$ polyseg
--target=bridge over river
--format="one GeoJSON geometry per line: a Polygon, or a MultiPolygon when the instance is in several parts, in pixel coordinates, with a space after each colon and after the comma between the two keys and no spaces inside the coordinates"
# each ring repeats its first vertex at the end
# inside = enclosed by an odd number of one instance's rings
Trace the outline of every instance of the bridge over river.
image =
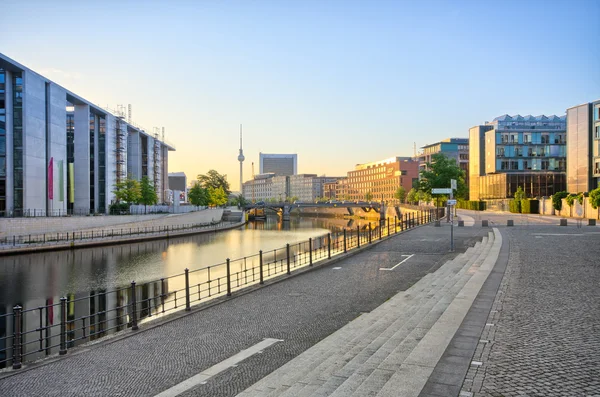
{"type": "MultiPolygon", "coordinates": [[[[379,214],[380,221],[385,221],[386,213],[388,207],[385,203],[375,202],[365,202],[335,201],[333,202],[320,203],[300,202],[290,203],[286,202],[272,203],[264,203],[262,202],[246,205],[245,209],[251,213],[256,211],[258,209],[269,209],[278,213],[281,213],[283,220],[289,220],[290,214],[294,209],[303,208],[346,208],[350,216],[355,215],[354,210],[358,208],[363,210],[365,212],[373,211],[379,214]]],[[[401,211],[399,206],[395,206],[396,213],[399,218],[401,215],[401,211]]]]}

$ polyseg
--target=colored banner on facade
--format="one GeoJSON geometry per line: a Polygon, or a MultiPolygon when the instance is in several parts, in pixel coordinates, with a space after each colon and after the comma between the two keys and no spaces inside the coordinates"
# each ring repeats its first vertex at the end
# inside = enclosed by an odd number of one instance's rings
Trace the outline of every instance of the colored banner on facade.
{"type": "Polygon", "coordinates": [[[69,203],[74,203],[74,163],[69,163],[68,166],[68,170],[69,190],[68,197],[69,203]]]}
{"type": "Polygon", "coordinates": [[[60,160],[58,164],[59,174],[59,201],[62,202],[64,201],[64,177],[63,160],[60,160]]]}
{"type": "Polygon", "coordinates": [[[51,157],[50,160],[48,167],[48,199],[52,200],[53,198],[53,157],[51,157]]]}

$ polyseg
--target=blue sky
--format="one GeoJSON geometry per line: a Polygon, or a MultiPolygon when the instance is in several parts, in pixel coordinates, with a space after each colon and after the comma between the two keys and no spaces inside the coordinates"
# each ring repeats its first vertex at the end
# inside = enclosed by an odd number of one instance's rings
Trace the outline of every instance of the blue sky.
{"type": "Polygon", "coordinates": [[[258,153],[298,153],[299,172],[343,176],[357,164],[395,156],[412,155],[414,142],[419,147],[450,137],[467,137],[469,128],[503,114],[563,114],[568,107],[600,98],[600,21],[600,0],[509,1],[250,1],[50,1],[4,0],[0,20],[0,51],[94,103],[115,108],[120,104],[133,104],[133,121],[150,129],[165,126],[166,138],[178,148],[170,157],[169,171],[185,171],[189,179],[212,168],[227,174],[233,189],[238,189],[239,165],[237,161],[240,122],[244,127],[244,180],[250,178],[252,161],[258,173],[258,153]]]}

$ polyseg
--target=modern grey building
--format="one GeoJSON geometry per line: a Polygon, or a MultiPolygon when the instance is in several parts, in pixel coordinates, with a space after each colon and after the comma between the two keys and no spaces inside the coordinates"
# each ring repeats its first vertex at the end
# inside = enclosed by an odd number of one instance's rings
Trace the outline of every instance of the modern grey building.
{"type": "Polygon", "coordinates": [[[151,133],[125,119],[125,114],[101,108],[0,53],[0,215],[17,216],[25,214],[47,215],[70,213],[106,213],[111,202],[115,199],[113,191],[116,183],[124,180],[129,175],[138,180],[145,176],[153,183],[160,201],[165,201],[165,191],[168,185],[168,152],[176,149],[159,138],[159,133],[151,133]]]}
{"type": "Polygon", "coordinates": [[[588,192],[600,186],[600,100],[580,105],[567,109],[567,191],[571,193],[588,192]]]}
{"type": "Polygon", "coordinates": [[[259,169],[260,174],[273,173],[276,175],[283,175],[288,176],[297,174],[297,154],[271,154],[259,153],[259,169]]]}
{"type": "Polygon", "coordinates": [[[503,115],[484,125],[472,127],[469,132],[469,195],[471,200],[486,200],[511,198],[520,186],[528,197],[536,197],[549,196],[566,188],[566,116],[516,116],[503,115]]]}

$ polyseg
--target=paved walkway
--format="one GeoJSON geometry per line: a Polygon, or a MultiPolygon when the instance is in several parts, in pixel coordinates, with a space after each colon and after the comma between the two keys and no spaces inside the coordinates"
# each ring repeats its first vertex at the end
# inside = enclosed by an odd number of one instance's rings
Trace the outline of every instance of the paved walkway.
{"type": "Polygon", "coordinates": [[[127,331],[116,337],[74,349],[64,356],[14,372],[0,373],[0,388],[3,396],[87,395],[180,396],[367,396],[599,396],[600,304],[599,232],[595,229],[530,224],[526,227],[454,228],[457,253],[449,253],[449,227],[424,226],[392,237],[357,254],[338,258],[329,264],[208,307],[137,332],[127,331]]]}

